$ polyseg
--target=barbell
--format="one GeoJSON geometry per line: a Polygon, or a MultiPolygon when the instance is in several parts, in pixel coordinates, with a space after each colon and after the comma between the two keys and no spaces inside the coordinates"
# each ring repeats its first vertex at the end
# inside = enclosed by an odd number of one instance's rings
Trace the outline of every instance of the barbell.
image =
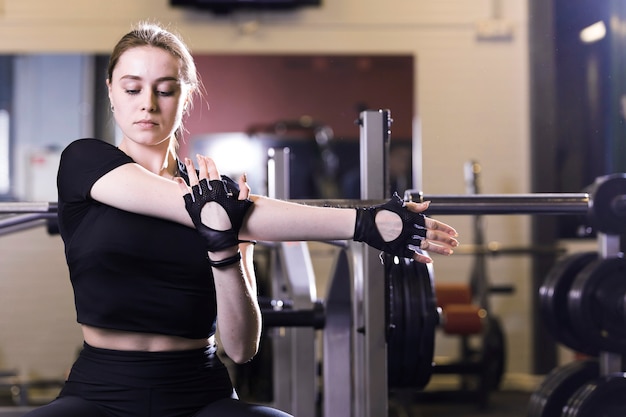
{"type": "MultiPolygon", "coordinates": [[[[618,234],[626,231],[626,174],[620,173],[600,177],[582,193],[538,193],[522,194],[430,195],[414,190],[407,190],[404,194],[404,200],[418,202],[430,201],[431,205],[426,213],[436,215],[503,215],[507,214],[522,215],[586,215],[589,219],[592,227],[601,232],[609,234],[618,234]]],[[[56,213],[58,205],[53,202],[0,202],[0,214],[56,213]]],[[[384,203],[387,200],[321,199],[314,200],[289,200],[298,203],[310,205],[350,208],[365,207],[384,203]]]]}
{"type": "MultiPolygon", "coordinates": [[[[543,193],[507,194],[425,194],[421,191],[413,190],[407,190],[404,194],[404,200],[418,202],[431,201],[429,213],[442,215],[513,214],[527,214],[580,215],[599,210],[602,214],[606,213],[614,215],[626,216],[626,174],[612,174],[603,177],[599,177],[591,187],[590,192],[576,193],[543,193]],[[601,198],[600,204],[593,204],[599,197],[601,198]]],[[[45,213],[56,213],[58,206],[56,202],[0,202],[0,214],[45,213]]],[[[365,207],[384,203],[387,200],[369,199],[362,200],[354,199],[298,199],[289,201],[309,205],[348,208],[365,207]]]]}

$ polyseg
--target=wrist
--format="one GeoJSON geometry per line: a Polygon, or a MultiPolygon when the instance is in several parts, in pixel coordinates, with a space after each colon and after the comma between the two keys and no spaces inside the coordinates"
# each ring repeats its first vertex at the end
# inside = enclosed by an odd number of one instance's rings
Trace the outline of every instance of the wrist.
{"type": "Polygon", "coordinates": [[[238,249],[233,253],[232,251],[228,251],[212,252],[211,255],[207,256],[207,260],[212,268],[224,268],[232,265],[237,264],[241,261],[241,254],[238,249]]]}

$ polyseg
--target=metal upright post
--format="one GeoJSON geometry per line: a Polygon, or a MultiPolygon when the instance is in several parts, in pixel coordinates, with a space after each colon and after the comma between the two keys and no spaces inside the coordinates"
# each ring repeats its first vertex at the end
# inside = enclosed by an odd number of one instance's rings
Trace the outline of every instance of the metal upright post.
{"type": "MultiPolygon", "coordinates": [[[[387,416],[388,407],[387,355],[385,331],[385,288],[384,269],[379,257],[380,252],[363,244],[353,242],[354,269],[353,298],[354,326],[353,325],[354,351],[354,417],[376,417],[387,416]]],[[[361,198],[365,200],[370,199],[383,199],[387,197],[388,181],[387,156],[388,152],[391,120],[389,110],[365,111],[360,114],[360,148],[361,198]]]]}
{"type": "MultiPolygon", "coordinates": [[[[301,327],[303,328],[277,328],[272,339],[274,358],[273,367],[274,405],[300,417],[315,417],[318,385],[317,378],[315,332],[313,328],[301,327]]],[[[309,309],[317,299],[314,271],[307,242],[280,242],[272,254],[272,294],[274,298],[291,300],[295,309],[309,309]]],[[[290,151],[288,147],[280,149],[270,149],[268,164],[268,195],[273,198],[289,199],[289,163],[290,151]]]]}

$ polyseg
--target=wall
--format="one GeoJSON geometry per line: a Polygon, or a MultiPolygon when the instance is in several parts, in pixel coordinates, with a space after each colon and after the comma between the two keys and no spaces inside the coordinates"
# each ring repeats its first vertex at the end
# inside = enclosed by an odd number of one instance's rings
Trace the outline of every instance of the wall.
{"type": "MultiPolygon", "coordinates": [[[[435,2],[424,0],[326,0],[323,7],[284,14],[242,14],[219,19],[207,14],[170,8],[165,0],[0,0],[0,53],[36,53],[107,52],[133,21],[152,18],[170,24],[182,32],[195,53],[237,54],[242,53],[399,53],[415,55],[415,142],[421,144],[420,188],[429,194],[464,194],[463,164],[470,159],[477,159],[483,166],[483,193],[520,193],[529,191],[528,51],[526,2],[514,0],[440,0],[435,2]],[[499,41],[477,39],[476,22],[495,17],[511,22],[514,29],[513,38],[499,41]]],[[[518,291],[512,296],[494,299],[494,312],[502,317],[509,340],[509,373],[524,374],[530,369],[529,264],[525,258],[499,258],[489,262],[489,273],[495,283],[513,283],[518,291]]],[[[48,325],[34,323],[28,330],[16,330],[11,324],[18,319],[9,313],[0,315],[0,358],[7,364],[16,363],[33,372],[44,368],[36,358],[47,357],[46,373],[61,373],[67,365],[67,351],[53,353],[37,339],[48,325]],[[39,345],[37,352],[11,348],[18,341],[20,346],[39,345]]],[[[58,241],[30,233],[2,238],[2,259],[13,259],[20,247],[29,246],[38,265],[57,262],[60,250],[58,241]],[[37,239],[37,245],[29,244],[30,239],[37,239]]],[[[528,243],[528,219],[521,216],[492,216],[487,219],[486,239],[511,244],[528,243]]],[[[472,257],[460,255],[453,258],[436,258],[437,280],[466,280],[472,257]]],[[[48,303],[51,310],[65,309],[69,300],[54,297],[43,283],[30,289],[43,295],[37,303],[48,303]]],[[[50,345],[59,346],[75,338],[74,329],[66,333],[62,326],[73,319],[68,312],[56,332],[46,333],[50,345]]],[[[441,219],[458,227],[462,242],[471,242],[471,218],[448,216],[441,219]]],[[[21,265],[11,263],[11,271],[1,271],[4,286],[8,277],[22,275],[21,265]]],[[[12,284],[2,290],[1,297],[22,297],[12,284]]],[[[441,342],[444,353],[454,354],[455,341],[441,342]]],[[[60,270],[53,273],[63,275],[66,271],[60,270]]],[[[42,278],[26,276],[23,280],[42,278]]],[[[42,316],[36,309],[31,314],[42,316]]]]}

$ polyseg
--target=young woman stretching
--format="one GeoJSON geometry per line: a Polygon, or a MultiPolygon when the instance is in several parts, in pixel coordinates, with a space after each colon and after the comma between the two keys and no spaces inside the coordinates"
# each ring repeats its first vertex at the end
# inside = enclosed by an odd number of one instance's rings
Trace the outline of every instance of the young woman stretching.
{"type": "Polygon", "coordinates": [[[220,175],[213,160],[199,155],[195,164],[189,159],[179,160],[176,151],[184,114],[188,111],[199,84],[193,59],[180,38],[156,24],[142,24],[123,37],[111,53],[107,82],[112,112],[124,136],[117,147],[96,139],[83,139],[72,142],[63,152],[58,173],[59,225],[75,296],[77,316],[84,338],[84,346],[57,400],[29,413],[29,417],[131,417],[288,416],[270,407],[247,404],[236,399],[226,368],[217,358],[214,335],[218,327],[224,351],[237,364],[250,360],[257,351],[261,328],[254,273],[251,266],[252,240],[277,241],[356,239],[390,253],[431,262],[421,250],[448,255],[457,244],[455,229],[420,214],[428,204],[405,204],[396,198],[381,206],[358,210],[312,207],[251,195],[244,176],[236,183],[220,175]]]}

